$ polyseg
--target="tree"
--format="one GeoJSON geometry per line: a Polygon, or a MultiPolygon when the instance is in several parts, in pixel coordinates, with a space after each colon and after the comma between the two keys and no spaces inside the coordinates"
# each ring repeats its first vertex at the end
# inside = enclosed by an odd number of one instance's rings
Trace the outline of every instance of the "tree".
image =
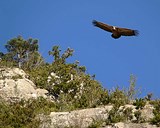
{"type": "Polygon", "coordinates": [[[130,100],[131,100],[135,99],[140,92],[140,90],[136,89],[136,78],[132,73],[130,76],[129,84],[130,82],[129,88],[127,92],[127,95],[130,100]]]}
{"type": "Polygon", "coordinates": [[[36,39],[29,38],[28,40],[24,40],[21,36],[16,37],[18,38],[14,38],[10,40],[9,40],[5,46],[5,47],[7,50],[9,55],[11,56],[13,62],[14,60],[18,65],[19,68],[26,68],[33,67],[34,64],[34,66],[38,63],[42,62],[43,60],[41,56],[38,52],[38,40],[36,39]]]}
{"type": "Polygon", "coordinates": [[[60,56],[61,49],[60,51],[59,46],[53,46],[52,51],[49,51],[49,55],[52,55],[54,58],[53,64],[55,61],[55,63],[59,62],[57,63],[63,63],[63,65],[66,61],[66,59],[73,55],[74,50],[69,48],[67,48],[67,50],[61,55],[60,56]]]}

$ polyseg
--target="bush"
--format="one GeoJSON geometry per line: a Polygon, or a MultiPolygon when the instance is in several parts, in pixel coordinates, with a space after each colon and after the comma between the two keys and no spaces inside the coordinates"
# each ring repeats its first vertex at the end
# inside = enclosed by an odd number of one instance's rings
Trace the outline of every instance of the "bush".
{"type": "Polygon", "coordinates": [[[153,119],[151,119],[151,124],[156,125],[159,127],[160,127],[160,113],[156,113],[153,119]]]}
{"type": "Polygon", "coordinates": [[[86,70],[84,66],[79,66],[79,62],[71,63],[66,63],[66,59],[71,56],[72,56],[73,49],[68,49],[61,55],[59,48],[59,46],[54,46],[52,50],[48,54],[53,55],[54,59],[53,63],[44,65],[29,72],[30,76],[30,78],[37,86],[38,87],[47,89],[49,93],[55,100],[57,104],[57,109],[61,110],[59,111],[64,111],[71,110],[79,108],[96,107],[97,105],[106,104],[109,102],[108,99],[108,92],[102,88],[101,84],[98,81],[94,80],[95,76],[91,76],[85,73],[85,69],[86,70]]]}
{"type": "Polygon", "coordinates": [[[126,121],[131,121],[133,119],[132,108],[126,108],[123,112],[124,116],[126,121]]]}
{"type": "Polygon", "coordinates": [[[110,103],[111,103],[119,107],[125,105],[127,102],[128,104],[128,100],[129,101],[127,96],[125,95],[124,91],[120,90],[118,87],[112,92],[111,93],[109,99],[110,99],[110,103]]]}
{"type": "Polygon", "coordinates": [[[129,85],[130,83],[128,90],[127,89],[126,94],[129,100],[134,100],[137,96],[138,94],[139,96],[140,90],[138,89],[136,89],[136,78],[132,73],[130,76],[129,85]]]}
{"type": "Polygon", "coordinates": [[[56,109],[54,103],[50,102],[43,98],[39,98],[36,100],[31,99],[27,101],[23,101],[23,100],[17,103],[15,103],[9,104],[3,101],[0,101],[0,127],[3,128],[23,128],[21,127],[30,128],[38,128],[40,123],[41,122],[37,119],[36,118],[37,115],[41,113],[48,114],[56,109]]]}
{"type": "Polygon", "coordinates": [[[48,64],[44,64],[46,65],[43,65],[30,71],[25,71],[29,74],[29,78],[32,82],[33,80],[34,85],[35,83],[37,87],[47,89],[47,84],[48,86],[47,81],[50,71],[50,65],[48,64]]]}
{"type": "Polygon", "coordinates": [[[134,117],[135,115],[136,119],[134,122],[137,123],[143,123],[144,121],[144,120],[141,115],[141,111],[139,110],[134,112],[134,117]]]}
{"type": "Polygon", "coordinates": [[[136,99],[136,101],[132,104],[136,106],[136,109],[143,109],[143,108],[146,104],[146,100],[141,98],[140,99],[136,99]]]}
{"type": "Polygon", "coordinates": [[[92,123],[92,124],[89,125],[88,128],[102,128],[104,123],[104,121],[102,120],[96,120],[94,119],[92,123]]]}
{"type": "Polygon", "coordinates": [[[114,105],[112,109],[109,111],[109,115],[106,121],[105,120],[106,124],[108,124],[115,123],[124,121],[125,120],[125,116],[124,118],[122,111],[120,111],[118,106],[114,105]]]}
{"type": "Polygon", "coordinates": [[[153,111],[154,116],[152,120],[151,118],[151,123],[158,126],[159,128],[160,124],[160,100],[157,100],[153,102],[152,103],[155,109],[153,111]]]}

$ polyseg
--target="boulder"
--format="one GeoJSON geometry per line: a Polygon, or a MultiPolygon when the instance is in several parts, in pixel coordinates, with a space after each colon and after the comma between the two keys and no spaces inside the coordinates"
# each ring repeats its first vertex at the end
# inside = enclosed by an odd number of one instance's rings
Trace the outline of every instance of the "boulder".
{"type": "Polygon", "coordinates": [[[40,128],[57,128],[73,127],[82,128],[86,128],[94,121],[102,120],[107,118],[108,116],[108,111],[110,111],[111,110],[113,106],[105,106],[103,107],[93,108],[78,110],[73,111],[69,112],[51,112],[49,116],[41,119],[43,123],[41,124],[40,128]],[[50,125],[47,125],[45,119],[50,119],[50,125]],[[44,124],[45,122],[45,126],[44,124]]]}
{"type": "Polygon", "coordinates": [[[28,75],[22,70],[18,68],[0,68],[0,97],[7,101],[14,102],[14,101],[18,101],[22,99],[28,100],[28,99],[32,98],[36,98],[40,96],[47,98],[47,95],[48,91],[44,89],[40,89],[36,88],[36,86],[33,82],[28,79],[28,75]]]}

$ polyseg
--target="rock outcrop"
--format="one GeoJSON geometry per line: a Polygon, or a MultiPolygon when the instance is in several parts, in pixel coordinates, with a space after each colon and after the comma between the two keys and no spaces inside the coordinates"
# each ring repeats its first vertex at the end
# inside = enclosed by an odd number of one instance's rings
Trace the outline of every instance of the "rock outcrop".
{"type": "MultiPolygon", "coordinates": [[[[121,122],[108,125],[104,121],[108,119],[109,111],[112,110],[113,106],[112,105],[108,105],[102,107],[85,109],[81,110],[77,110],[69,112],[51,112],[50,115],[46,116],[40,116],[43,123],[41,124],[40,128],[63,128],[67,127],[80,128],[86,128],[99,121],[102,121],[102,126],[100,127],[107,128],[159,128],[156,126],[154,126],[148,123],[131,123],[131,121],[125,122],[121,122]]],[[[148,105],[147,105],[141,110],[142,114],[142,118],[145,118],[146,121],[152,118],[153,118],[153,112],[152,114],[153,109],[154,108],[148,105]]],[[[126,106],[122,106],[118,109],[132,108],[134,113],[136,111],[137,111],[135,106],[131,105],[124,105],[126,106]]]]}
{"type": "Polygon", "coordinates": [[[88,127],[93,121],[106,119],[108,116],[108,112],[106,112],[111,110],[113,106],[107,106],[105,107],[97,108],[93,108],[80,110],[68,112],[61,112],[59,113],[55,112],[51,112],[50,116],[49,114],[51,121],[51,127],[54,128],[55,126],[62,127],[66,126],[69,127],[73,126],[75,127],[79,127],[79,126],[83,128],[88,127]]]}
{"type": "Polygon", "coordinates": [[[44,97],[45,98],[47,97],[46,94],[48,91],[44,89],[42,89],[36,88],[35,84],[31,81],[28,78],[27,74],[22,70],[18,68],[0,68],[0,97],[4,99],[6,101],[15,102],[13,101],[18,101],[22,99],[28,100],[30,98],[36,98],[40,96],[44,97]]]}

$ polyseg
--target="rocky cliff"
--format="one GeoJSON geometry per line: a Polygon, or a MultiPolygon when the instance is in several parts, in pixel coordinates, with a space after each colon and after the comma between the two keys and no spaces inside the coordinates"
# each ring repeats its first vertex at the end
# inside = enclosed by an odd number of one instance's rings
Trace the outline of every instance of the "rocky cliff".
{"type": "MultiPolygon", "coordinates": [[[[131,111],[130,116],[132,116],[132,118],[124,121],[125,122],[113,123],[108,123],[107,120],[112,117],[110,117],[110,111],[113,110],[113,105],[101,106],[101,107],[78,110],[67,112],[52,112],[48,115],[41,114],[36,117],[37,118],[41,120],[40,128],[67,128],[65,127],[74,128],[88,128],[86,127],[93,128],[102,128],[100,127],[107,128],[158,128],[157,126],[149,124],[150,119],[154,117],[153,111],[154,109],[152,105],[148,104],[146,104],[144,108],[140,110],[141,115],[140,118],[135,115],[135,112],[138,111],[134,105],[128,105],[122,106],[117,109],[120,115],[125,116],[124,111],[129,108],[130,108],[131,111]],[[137,118],[139,118],[139,122],[137,118]],[[144,122],[148,122],[148,123],[144,123],[144,122]]],[[[36,98],[41,96],[42,97],[47,98],[47,95],[48,91],[44,89],[40,89],[36,87],[36,86],[33,82],[28,79],[28,75],[22,70],[17,68],[0,68],[0,97],[6,101],[9,102],[16,102],[21,100],[22,99],[27,100],[31,98],[36,98]]]]}

